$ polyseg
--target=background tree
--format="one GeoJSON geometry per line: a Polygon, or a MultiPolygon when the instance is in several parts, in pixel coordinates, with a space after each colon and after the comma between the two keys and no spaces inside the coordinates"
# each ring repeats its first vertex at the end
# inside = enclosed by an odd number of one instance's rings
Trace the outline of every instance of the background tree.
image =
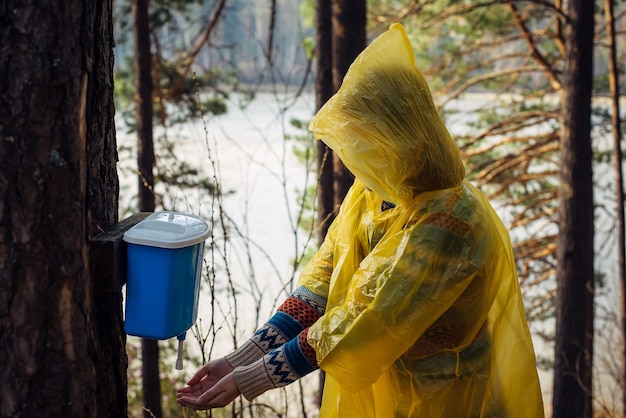
{"type": "MultiPolygon", "coordinates": [[[[315,15],[315,57],[316,67],[315,90],[316,110],[320,109],[335,92],[333,80],[333,59],[332,49],[333,41],[331,0],[316,0],[315,15]]],[[[317,141],[317,172],[318,184],[317,197],[318,243],[322,243],[326,235],[328,228],[332,222],[335,209],[333,178],[333,152],[321,141],[317,141]]]]}
{"type": "MultiPolygon", "coordinates": [[[[153,83],[150,20],[149,10],[150,0],[133,0],[131,8],[133,17],[134,59],[136,98],[136,118],[138,177],[138,208],[140,212],[155,212],[154,180],[153,168],[155,164],[153,137],[153,83]]],[[[159,347],[158,340],[142,338],[141,342],[142,352],[142,378],[144,413],[144,418],[162,417],[161,394],[161,386],[159,370],[159,347]]]]}
{"type": "MultiPolygon", "coordinates": [[[[366,46],[366,35],[367,31],[366,22],[367,2],[363,0],[333,0],[331,5],[332,27],[332,74],[334,91],[338,90],[349,67],[357,56],[366,46]]],[[[342,201],[353,182],[353,177],[345,167],[339,158],[333,158],[334,191],[335,195],[334,200],[336,209],[340,206],[342,201]]]]}
{"type": "MultiPolygon", "coordinates": [[[[315,14],[316,46],[316,73],[315,86],[316,108],[318,111],[324,104],[339,88],[350,65],[366,45],[366,0],[316,0],[315,14]]],[[[318,185],[317,196],[318,242],[321,244],[325,237],[328,229],[352,182],[352,177],[343,164],[323,142],[319,141],[317,145],[317,169],[318,185]]],[[[320,395],[324,384],[324,373],[320,370],[320,395]]]]}
{"type": "Polygon", "coordinates": [[[582,0],[569,0],[567,10],[567,21],[565,27],[565,48],[567,58],[564,71],[561,144],[561,157],[560,220],[559,227],[557,281],[558,285],[553,404],[553,417],[591,417],[593,413],[592,399],[593,395],[592,385],[594,274],[594,218],[591,133],[591,105],[593,72],[594,2],[582,0]]]}
{"type": "MultiPolygon", "coordinates": [[[[331,0],[316,0],[315,13],[315,32],[316,46],[315,53],[316,69],[315,88],[316,110],[319,110],[336,91],[333,80],[333,40],[331,0]]],[[[316,145],[317,157],[317,234],[318,246],[324,241],[328,229],[334,218],[335,210],[334,169],[334,156],[332,151],[323,141],[318,141],[316,145]]],[[[319,370],[319,394],[317,398],[318,407],[321,404],[321,398],[325,381],[325,373],[319,370]]]]}
{"type": "Polygon", "coordinates": [[[98,269],[89,258],[90,242],[94,236],[116,222],[118,183],[116,168],[116,144],[114,131],[112,1],[8,1],[0,9],[0,155],[0,365],[0,417],[126,416],[126,363],[119,291],[111,281],[96,282],[93,271],[98,269]]]}

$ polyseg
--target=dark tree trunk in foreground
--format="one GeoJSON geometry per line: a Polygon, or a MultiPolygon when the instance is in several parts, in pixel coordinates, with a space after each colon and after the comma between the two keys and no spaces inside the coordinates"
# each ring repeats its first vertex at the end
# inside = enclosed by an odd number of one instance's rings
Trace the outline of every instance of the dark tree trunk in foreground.
{"type": "MultiPolygon", "coordinates": [[[[135,52],[134,62],[136,93],[136,117],[138,160],[138,200],[140,212],[151,212],[155,211],[154,180],[153,169],[155,162],[153,139],[153,94],[152,61],[150,35],[149,0],[133,0],[132,7],[134,22],[133,29],[135,52]]],[[[142,339],[142,379],[144,418],[162,417],[161,393],[159,367],[159,346],[157,340],[142,339]]]]}
{"type": "MultiPolygon", "coordinates": [[[[366,0],[332,0],[332,69],[334,89],[338,90],[349,67],[362,50],[366,47],[366,0]]],[[[335,205],[338,209],[353,181],[353,177],[345,167],[339,158],[335,158],[333,162],[334,166],[334,181],[335,205]]]]}
{"type": "Polygon", "coordinates": [[[114,124],[112,2],[87,0],[5,0],[0,10],[0,417],[126,417],[126,360],[120,293],[114,284],[96,282],[90,272],[89,248],[92,237],[117,221],[118,186],[114,124]]]}
{"type": "Polygon", "coordinates": [[[569,21],[565,28],[566,44],[566,59],[563,89],[561,152],[560,226],[559,230],[557,280],[558,285],[557,306],[557,323],[555,345],[553,412],[555,418],[592,417],[593,298],[594,282],[593,257],[594,253],[593,242],[594,231],[593,220],[592,157],[590,132],[591,128],[591,106],[594,17],[594,2],[586,0],[570,0],[567,12],[569,21]]]}

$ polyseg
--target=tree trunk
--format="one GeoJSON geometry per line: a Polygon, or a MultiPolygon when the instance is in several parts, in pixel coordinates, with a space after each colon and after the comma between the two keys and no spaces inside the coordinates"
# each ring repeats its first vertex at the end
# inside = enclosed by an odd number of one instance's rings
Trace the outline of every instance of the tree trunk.
{"type": "Polygon", "coordinates": [[[119,188],[116,167],[117,159],[114,126],[112,1],[6,0],[0,7],[0,217],[0,390],[0,417],[73,417],[126,416],[126,361],[119,289],[110,283],[96,283],[90,273],[89,246],[91,238],[117,221],[119,188]]]}
{"type": "MultiPolygon", "coordinates": [[[[332,0],[332,68],[334,91],[338,90],[349,67],[357,56],[366,47],[366,0],[332,0]]],[[[339,158],[334,158],[334,179],[335,207],[338,208],[353,182],[353,177],[345,167],[339,158]]]]}
{"type": "MultiPolygon", "coordinates": [[[[317,68],[315,88],[316,96],[316,106],[318,111],[338,89],[349,66],[366,45],[366,2],[362,0],[316,0],[316,52],[317,68]]],[[[345,168],[343,164],[323,142],[317,142],[318,193],[317,199],[318,229],[318,240],[321,245],[329,228],[353,180],[352,176],[345,168]]],[[[325,377],[324,371],[320,371],[319,389],[320,395],[317,401],[321,401],[325,377]]]]}
{"type": "MultiPolygon", "coordinates": [[[[318,111],[335,92],[332,74],[332,32],[331,9],[331,0],[317,0],[316,5],[316,79],[315,83],[316,107],[318,111]]],[[[321,245],[334,216],[333,167],[333,152],[321,141],[317,141],[318,173],[318,240],[321,245]]]]}
{"type": "MultiPolygon", "coordinates": [[[[316,101],[316,107],[318,111],[335,92],[332,73],[332,35],[331,0],[316,0],[316,75],[315,85],[316,101]]],[[[333,162],[334,156],[332,151],[323,141],[317,141],[317,158],[318,186],[317,190],[318,240],[320,245],[324,240],[329,227],[335,216],[334,190],[333,183],[333,162]]],[[[316,403],[321,406],[321,398],[325,381],[325,373],[320,369],[319,374],[319,395],[316,403]]]]}
{"type": "MultiPolygon", "coordinates": [[[[153,93],[152,60],[150,34],[149,5],[149,0],[133,0],[132,7],[132,12],[134,20],[133,30],[135,50],[135,59],[134,63],[136,91],[136,111],[138,162],[138,190],[139,212],[153,212],[155,208],[154,181],[153,169],[155,162],[153,139],[153,93]]],[[[159,348],[157,340],[147,339],[142,339],[142,381],[144,414],[145,418],[162,417],[162,412],[160,379],[159,368],[159,348]]]]}
{"type": "Polygon", "coordinates": [[[594,17],[594,2],[586,0],[570,0],[568,13],[569,21],[565,28],[566,52],[563,91],[561,149],[560,224],[558,242],[557,286],[558,284],[555,350],[553,409],[553,417],[592,417],[592,405],[593,305],[594,273],[593,265],[594,245],[592,171],[591,124],[591,106],[594,17]]]}
{"type": "Polygon", "coordinates": [[[149,0],[133,0],[132,9],[134,20],[133,28],[135,51],[134,63],[136,95],[136,126],[138,138],[137,142],[138,152],[138,184],[139,210],[150,212],[155,210],[154,181],[153,169],[155,162],[153,139],[153,94],[154,88],[152,74],[152,62],[149,17],[149,0]]]}

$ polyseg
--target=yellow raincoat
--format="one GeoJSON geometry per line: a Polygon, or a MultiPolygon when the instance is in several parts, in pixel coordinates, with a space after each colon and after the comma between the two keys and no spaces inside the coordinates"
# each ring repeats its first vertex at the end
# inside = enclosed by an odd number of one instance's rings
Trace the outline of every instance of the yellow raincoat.
{"type": "Polygon", "coordinates": [[[464,180],[464,168],[460,153],[435,109],[427,84],[416,67],[412,49],[402,26],[396,23],[369,46],[353,63],[336,95],[327,102],[310,124],[310,130],[332,148],[356,178],[321,248],[300,275],[299,284],[328,299],[325,314],[309,329],[308,342],[315,348],[319,365],[327,374],[320,417],[389,417],[459,418],[472,417],[544,417],[532,342],[525,316],[508,232],[482,193],[464,180]],[[382,200],[395,203],[397,207],[381,212],[382,200]]]}

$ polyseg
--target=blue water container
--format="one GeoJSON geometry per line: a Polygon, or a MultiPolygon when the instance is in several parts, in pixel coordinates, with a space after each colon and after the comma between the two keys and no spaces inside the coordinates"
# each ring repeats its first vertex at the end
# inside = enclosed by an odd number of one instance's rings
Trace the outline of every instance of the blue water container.
{"type": "Polygon", "coordinates": [[[196,322],[205,241],[209,234],[209,226],[203,219],[197,216],[183,213],[165,211],[152,214],[128,230],[123,238],[127,245],[127,274],[125,316],[125,330],[127,334],[145,338],[162,340],[177,337],[182,341],[186,332],[196,322]]]}

